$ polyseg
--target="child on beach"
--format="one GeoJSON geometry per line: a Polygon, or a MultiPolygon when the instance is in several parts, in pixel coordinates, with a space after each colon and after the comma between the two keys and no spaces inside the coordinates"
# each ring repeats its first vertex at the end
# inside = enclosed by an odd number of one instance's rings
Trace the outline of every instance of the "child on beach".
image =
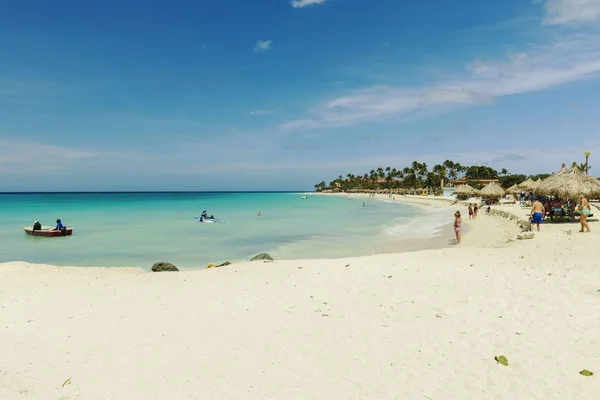
{"type": "Polygon", "coordinates": [[[461,216],[460,211],[456,211],[455,215],[454,213],[455,219],[454,224],[454,228],[456,240],[456,245],[460,244],[461,234],[461,216]]]}
{"type": "Polygon", "coordinates": [[[473,215],[473,209],[471,204],[469,203],[468,209],[468,213],[469,219],[472,219],[473,215]]]}

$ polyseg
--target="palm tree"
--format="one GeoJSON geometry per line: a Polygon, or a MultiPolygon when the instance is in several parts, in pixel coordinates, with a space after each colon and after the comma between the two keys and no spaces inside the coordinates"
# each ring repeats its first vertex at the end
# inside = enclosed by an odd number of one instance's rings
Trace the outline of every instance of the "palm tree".
{"type": "Polygon", "coordinates": [[[506,168],[502,168],[501,173],[503,176],[507,176],[508,174],[508,170],[506,168]]]}
{"type": "MultiPolygon", "coordinates": [[[[586,164],[584,163],[580,163],[578,166],[578,167],[581,171],[586,172],[586,164]]],[[[592,168],[589,164],[589,162],[587,168],[588,170],[592,168]]]]}

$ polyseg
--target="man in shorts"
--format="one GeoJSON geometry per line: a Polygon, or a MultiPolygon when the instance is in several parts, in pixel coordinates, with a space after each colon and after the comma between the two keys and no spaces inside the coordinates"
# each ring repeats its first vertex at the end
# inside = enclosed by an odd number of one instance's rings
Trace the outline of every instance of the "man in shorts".
{"type": "Polygon", "coordinates": [[[531,213],[530,215],[532,224],[536,224],[537,226],[537,231],[541,230],[540,229],[540,222],[541,224],[545,214],[545,209],[543,205],[539,200],[540,199],[536,199],[532,204],[531,213]]]}

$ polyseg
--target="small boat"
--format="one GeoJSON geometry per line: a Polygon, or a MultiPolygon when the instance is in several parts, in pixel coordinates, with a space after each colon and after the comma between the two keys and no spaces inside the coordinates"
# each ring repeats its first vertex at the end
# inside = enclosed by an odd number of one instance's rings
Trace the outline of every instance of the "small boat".
{"type": "Polygon", "coordinates": [[[308,197],[307,196],[303,196],[302,199],[308,199],[308,197]]]}
{"type": "Polygon", "coordinates": [[[28,235],[44,237],[53,237],[68,236],[73,234],[73,228],[67,228],[63,231],[57,230],[52,227],[46,226],[42,226],[43,229],[33,230],[33,226],[29,226],[23,228],[28,235]]]}

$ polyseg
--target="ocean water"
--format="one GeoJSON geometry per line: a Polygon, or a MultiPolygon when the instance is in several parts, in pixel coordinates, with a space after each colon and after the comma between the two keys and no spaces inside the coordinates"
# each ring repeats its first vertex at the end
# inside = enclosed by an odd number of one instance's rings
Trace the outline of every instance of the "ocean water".
{"type": "Polygon", "coordinates": [[[291,193],[87,193],[83,194],[0,194],[0,261],[22,261],[60,265],[103,266],[138,266],[148,269],[155,261],[168,261],[183,269],[201,268],[210,263],[247,260],[259,252],[267,252],[277,259],[329,258],[393,252],[406,237],[427,237],[435,235],[451,218],[437,210],[427,210],[403,204],[357,198],[291,193]],[[58,217],[66,226],[74,228],[73,236],[56,238],[30,237],[21,229],[37,220],[44,225],[53,225],[58,217]],[[204,208],[222,222],[212,224],[200,223],[195,219],[204,208]],[[257,216],[259,209],[263,215],[257,216]]]}

